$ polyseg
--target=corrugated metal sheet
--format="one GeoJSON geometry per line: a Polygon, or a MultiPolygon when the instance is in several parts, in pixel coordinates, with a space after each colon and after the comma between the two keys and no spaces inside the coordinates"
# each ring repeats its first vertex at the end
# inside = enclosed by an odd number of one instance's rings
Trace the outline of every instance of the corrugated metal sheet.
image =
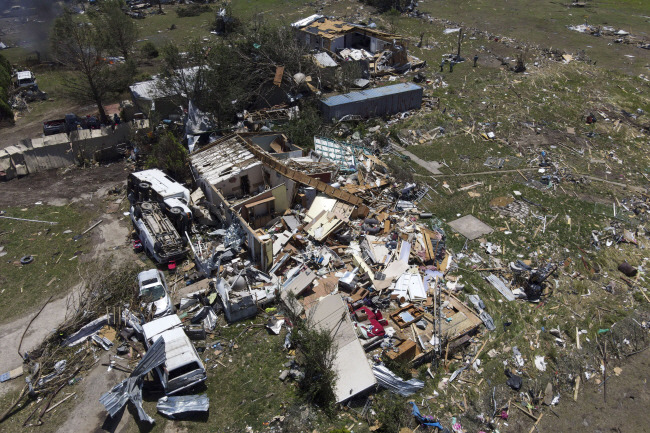
{"type": "Polygon", "coordinates": [[[378,384],[387,389],[402,396],[407,397],[415,393],[424,387],[424,382],[417,379],[411,379],[406,381],[399,377],[386,367],[383,365],[380,364],[373,366],[372,370],[376,379],[378,384]]]}
{"type": "Polygon", "coordinates": [[[489,274],[485,279],[491,284],[509,301],[513,301],[516,299],[513,293],[505,284],[501,279],[493,274],[489,274]]]}
{"type": "Polygon", "coordinates": [[[394,85],[364,90],[330,97],[320,101],[320,108],[324,118],[328,120],[339,119],[347,115],[358,115],[364,117],[370,117],[388,115],[419,108],[422,102],[423,88],[413,83],[402,83],[394,85]]]}
{"type": "Polygon", "coordinates": [[[157,410],[161,413],[173,419],[180,414],[191,412],[207,412],[209,409],[209,399],[205,393],[201,395],[175,396],[167,396],[159,399],[157,405],[157,410]]]}
{"type": "Polygon", "coordinates": [[[159,338],[150,348],[128,378],[124,380],[114,387],[108,392],[102,395],[99,400],[105,407],[111,417],[115,416],[129,400],[133,403],[136,408],[141,421],[146,421],[153,423],[154,421],[144,410],[142,406],[142,393],[143,377],[153,369],[165,362],[165,344],[164,339],[159,338]]]}

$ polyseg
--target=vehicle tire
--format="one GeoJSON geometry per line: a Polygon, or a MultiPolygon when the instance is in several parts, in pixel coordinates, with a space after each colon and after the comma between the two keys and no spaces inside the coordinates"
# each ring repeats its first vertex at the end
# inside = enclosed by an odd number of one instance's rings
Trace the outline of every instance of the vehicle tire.
{"type": "Polygon", "coordinates": [[[34,257],[30,255],[25,255],[27,256],[23,256],[20,260],[20,262],[22,265],[26,265],[31,263],[34,261],[34,257]]]}
{"type": "Polygon", "coordinates": [[[149,202],[146,202],[141,204],[141,209],[144,211],[149,211],[153,210],[153,204],[149,202]]]}
{"type": "Polygon", "coordinates": [[[149,199],[150,198],[151,184],[150,182],[140,182],[138,186],[139,191],[140,201],[145,201],[149,199]]]}
{"type": "Polygon", "coordinates": [[[183,210],[179,207],[173,207],[169,209],[170,219],[176,224],[181,221],[182,221],[184,214],[183,210]]]}

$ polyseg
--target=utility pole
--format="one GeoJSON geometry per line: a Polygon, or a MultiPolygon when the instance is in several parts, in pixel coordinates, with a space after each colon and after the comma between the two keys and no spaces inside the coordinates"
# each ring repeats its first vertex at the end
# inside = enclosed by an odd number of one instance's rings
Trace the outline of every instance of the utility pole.
{"type": "Polygon", "coordinates": [[[461,44],[463,37],[463,28],[460,28],[459,33],[458,41],[457,54],[457,60],[460,61],[461,45],[461,44]]]}

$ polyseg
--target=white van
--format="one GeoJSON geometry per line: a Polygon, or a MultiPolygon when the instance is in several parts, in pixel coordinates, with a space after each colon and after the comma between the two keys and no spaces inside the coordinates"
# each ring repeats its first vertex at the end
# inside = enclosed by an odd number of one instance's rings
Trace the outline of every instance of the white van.
{"type": "Polygon", "coordinates": [[[156,201],[162,204],[166,213],[171,217],[178,217],[180,213],[185,215],[191,224],[192,218],[192,213],[189,208],[190,198],[190,192],[189,190],[159,169],[149,169],[147,170],[131,173],[128,178],[128,184],[129,198],[132,204],[136,202],[152,201],[156,201]]]}
{"type": "Polygon", "coordinates": [[[28,87],[36,84],[36,80],[34,74],[30,71],[21,71],[16,73],[16,87],[28,87]]]}
{"type": "Polygon", "coordinates": [[[158,338],[164,338],[166,359],[163,365],[155,369],[163,387],[166,395],[172,395],[205,381],[207,377],[206,371],[196,350],[184,331],[180,318],[176,315],[169,315],[142,325],[146,347],[151,347],[158,338]]]}

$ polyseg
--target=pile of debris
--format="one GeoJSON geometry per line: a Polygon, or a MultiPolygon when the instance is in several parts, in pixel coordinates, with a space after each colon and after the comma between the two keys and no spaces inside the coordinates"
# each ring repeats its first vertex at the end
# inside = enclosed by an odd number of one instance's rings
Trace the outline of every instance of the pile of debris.
{"type": "Polygon", "coordinates": [[[647,39],[630,34],[628,31],[621,29],[617,29],[610,26],[600,26],[585,24],[581,24],[566,27],[570,30],[591,35],[597,37],[607,37],[612,38],[614,43],[619,43],[636,45],[641,48],[650,49],[650,43],[647,39]]]}

